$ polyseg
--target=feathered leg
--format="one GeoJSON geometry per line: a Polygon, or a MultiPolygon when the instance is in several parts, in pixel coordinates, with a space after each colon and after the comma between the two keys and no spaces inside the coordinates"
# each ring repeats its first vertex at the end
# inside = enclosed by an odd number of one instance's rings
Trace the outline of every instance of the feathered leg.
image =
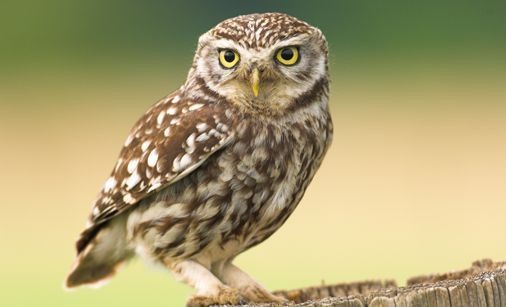
{"type": "Polygon", "coordinates": [[[233,305],[242,304],[246,302],[237,290],[224,284],[205,267],[197,262],[192,260],[187,260],[177,263],[166,262],[167,265],[177,279],[193,287],[196,291],[196,295],[192,296],[187,302],[187,307],[197,307],[214,305],[219,304],[231,304],[233,305]]]}
{"type": "Polygon", "coordinates": [[[238,289],[242,296],[243,296],[250,302],[255,302],[259,303],[264,302],[286,302],[286,299],[273,294],[263,286],[252,278],[246,273],[230,262],[226,262],[220,269],[218,275],[223,282],[230,287],[238,289]]]}

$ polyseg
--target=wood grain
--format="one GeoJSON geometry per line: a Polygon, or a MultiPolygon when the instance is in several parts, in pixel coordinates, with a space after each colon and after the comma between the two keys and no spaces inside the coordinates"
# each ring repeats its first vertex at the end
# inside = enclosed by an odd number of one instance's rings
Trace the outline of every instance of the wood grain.
{"type": "Polygon", "coordinates": [[[274,292],[292,301],[285,304],[265,304],[247,305],[251,307],[301,306],[372,307],[455,307],[506,307],[506,262],[496,262],[487,259],[474,262],[469,269],[439,274],[434,274],[414,277],[409,279],[406,287],[397,287],[395,281],[391,280],[383,281],[367,281],[347,284],[325,285],[292,290],[285,290],[274,292]]]}

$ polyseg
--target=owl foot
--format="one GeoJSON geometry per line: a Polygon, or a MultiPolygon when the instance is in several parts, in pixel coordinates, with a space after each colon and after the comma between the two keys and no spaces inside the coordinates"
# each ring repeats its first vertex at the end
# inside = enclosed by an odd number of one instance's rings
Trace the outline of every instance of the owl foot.
{"type": "Polygon", "coordinates": [[[290,302],[286,298],[279,296],[273,294],[264,288],[260,286],[254,285],[250,285],[240,289],[241,295],[245,297],[249,302],[262,303],[271,303],[269,302],[278,303],[285,303],[290,302]]]}
{"type": "Polygon", "coordinates": [[[229,288],[228,287],[220,290],[217,296],[206,296],[196,295],[190,298],[186,303],[186,307],[204,307],[216,305],[243,305],[247,304],[247,300],[243,297],[237,289],[229,288]]]}
{"type": "Polygon", "coordinates": [[[273,294],[243,271],[228,261],[223,267],[222,270],[218,272],[218,275],[225,284],[233,288],[238,289],[242,296],[246,298],[249,302],[260,303],[281,303],[279,304],[290,302],[287,299],[273,294]]]}

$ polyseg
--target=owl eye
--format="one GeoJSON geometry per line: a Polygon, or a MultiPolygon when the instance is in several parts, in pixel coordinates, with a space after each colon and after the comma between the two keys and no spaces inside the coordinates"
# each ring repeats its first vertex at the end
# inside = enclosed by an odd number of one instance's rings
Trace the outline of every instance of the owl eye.
{"type": "Polygon", "coordinates": [[[220,63],[224,68],[228,68],[229,69],[234,67],[239,61],[239,55],[236,51],[229,49],[219,50],[219,59],[220,63]]]}
{"type": "Polygon", "coordinates": [[[278,62],[282,64],[287,66],[291,66],[297,63],[299,59],[299,52],[297,47],[285,47],[278,50],[275,57],[278,62]]]}

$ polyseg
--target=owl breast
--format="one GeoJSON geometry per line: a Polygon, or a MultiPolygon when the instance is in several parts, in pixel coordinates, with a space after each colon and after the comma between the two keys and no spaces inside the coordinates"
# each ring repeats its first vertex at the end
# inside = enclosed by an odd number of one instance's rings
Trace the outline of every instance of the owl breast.
{"type": "Polygon", "coordinates": [[[188,176],[158,193],[144,200],[128,217],[128,236],[135,245],[142,247],[144,253],[159,260],[196,257],[205,254],[214,260],[233,257],[244,250],[261,242],[274,233],[286,220],[298,204],[321,162],[331,139],[332,129],[329,115],[326,108],[316,108],[311,112],[302,113],[300,118],[283,121],[262,121],[244,118],[237,127],[235,141],[211,157],[194,172],[188,176]]]}

